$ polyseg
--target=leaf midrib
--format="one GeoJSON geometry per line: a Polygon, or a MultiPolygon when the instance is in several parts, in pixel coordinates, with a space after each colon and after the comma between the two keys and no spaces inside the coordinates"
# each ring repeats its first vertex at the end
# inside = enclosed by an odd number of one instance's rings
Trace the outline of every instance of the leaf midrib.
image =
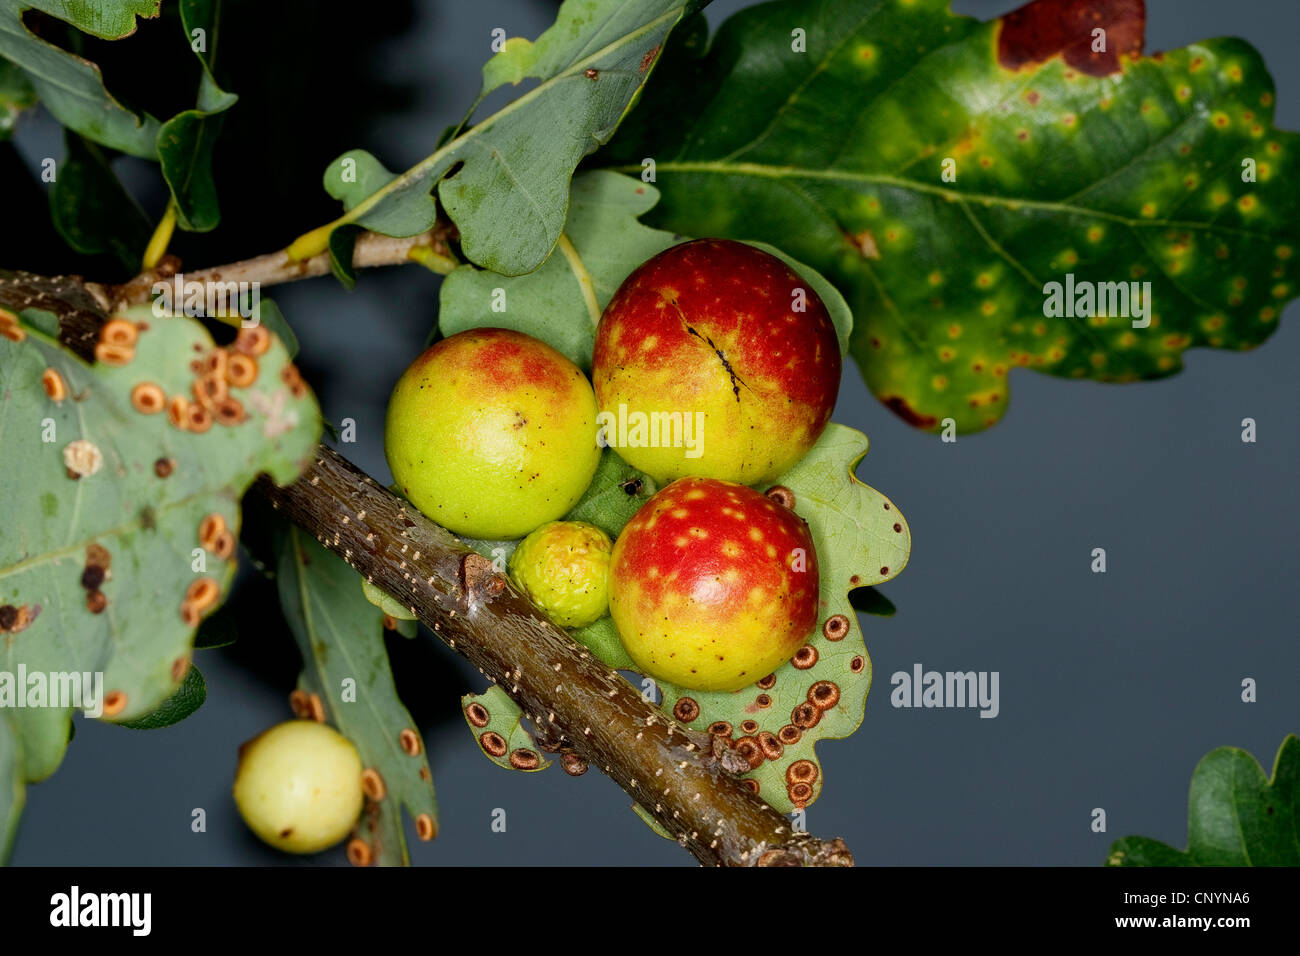
{"type": "MultiPolygon", "coordinates": [[[[321,632],[314,621],[311,597],[301,543],[301,531],[295,527],[291,531],[296,574],[298,581],[299,599],[303,610],[304,624],[308,637],[308,651],[312,650],[313,639],[321,632]]],[[[359,679],[364,672],[354,659],[348,641],[342,639],[327,615],[326,624],[329,633],[334,639],[330,645],[332,651],[336,651],[342,655],[350,671],[359,679]]],[[[406,755],[394,741],[395,737],[391,734],[380,734],[394,766],[401,766],[406,755]]],[[[398,777],[402,786],[391,788],[399,794],[398,803],[409,811],[422,809],[407,795],[407,777],[403,774],[398,777]]],[[[385,716],[374,706],[372,693],[365,695],[367,707],[377,727],[383,728],[389,726],[385,716]]],[[[323,686],[327,687],[328,675],[312,652],[312,664],[323,686]]],[[[400,809],[395,824],[400,832],[401,826],[400,809]]],[[[403,837],[403,859],[407,855],[403,837]]]]}
{"type": "MultiPolygon", "coordinates": [[[[1277,234],[1235,228],[1212,223],[1162,219],[1136,219],[1086,206],[1072,205],[1060,202],[955,190],[912,179],[887,174],[766,164],[719,161],[665,161],[657,164],[658,171],[722,175],[745,175],[770,179],[807,179],[867,186],[876,185],[915,191],[937,196],[949,202],[975,202],[988,206],[1000,206],[1012,211],[1027,209],[1078,217],[1090,217],[1135,228],[1176,228],[1271,241],[1277,234]]],[[[609,167],[613,172],[640,173],[640,166],[621,165],[609,167]]]]}
{"type": "Polygon", "coordinates": [[[665,23],[674,23],[681,18],[685,5],[684,0],[671,10],[578,61],[538,85],[430,155],[371,194],[335,221],[334,226],[357,221],[389,195],[407,188],[435,170],[444,160],[448,161],[476,137],[490,130],[504,119],[550,90],[558,83],[586,69],[588,65],[601,59],[610,52],[615,52],[665,23]]]}
{"type": "MultiPolygon", "coordinates": [[[[142,518],[137,516],[130,521],[92,534],[78,541],[50,551],[46,551],[25,560],[0,568],[0,580],[46,563],[73,555],[98,539],[106,537],[116,537],[129,532],[145,530],[142,518]]],[[[218,494],[222,489],[201,489],[190,495],[170,501],[155,509],[155,514],[166,514],[195,502],[218,494]]]]}

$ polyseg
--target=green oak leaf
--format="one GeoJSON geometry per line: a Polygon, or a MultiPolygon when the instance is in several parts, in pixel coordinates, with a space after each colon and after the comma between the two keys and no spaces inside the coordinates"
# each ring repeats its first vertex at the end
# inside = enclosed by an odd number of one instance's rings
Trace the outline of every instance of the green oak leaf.
{"type": "Polygon", "coordinates": [[[259,309],[257,316],[258,321],[266,326],[283,344],[288,358],[292,360],[297,357],[300,346],[296,335],[273,300],[263,298],[258,300],[259,309]]]}
{"type": "Polygon", "coordinates": [[[500,686],[495,684],[482,694],[467,694],[462,697],[462,714],[484,753],[494,763],[506,769],[535,772],[548,768],[552,762],[538,749],[529,733],[522,725],[524,717],[519,707],[500,686]]]}
{"type": "Polygon", "coordinates": [[[1022,366],[1066,377],[1125,382],[1173,374],[1188,347],[1249,348],[1267,339],[1296,289],[1300,247],[1300,136],[1273,128],[1274,87],[1257,51],[1238,39],[1212,40],[1148,58],[1141,57],[1142,18],[1104,22],[1115,48],[1094,62],[1076,46],[1062,55],[1042,40],[1052,19],[1071,23],[1093,9],[1073,0],[1038,0],[1005,20],[985,22],[950,14],[945,0],[791,0],[744,9],[724,23],[710,43],[702,16],[676,30],[653,84],[601,159],[601,165],[637,172],[652,158],[661,198],[650,223],[687,234],[767,240],[824,273],[845,293],[857,319],[851,353],[878,399],[916,426],[937,431],[949,417],[962,432],[985,428],[1005,413],[1010,371],[1022,366]],[[1112,306],[1110,316],[1047,317],[1045,287],[1070,275],[1080,284],[1150,282],[1149,327],[1136,328],[1112,306]],[[805,31],[805,50],[792,41],[793,28],[805,31]]]}
{"type": "Polygon", "coordinates": [[[488,324],[514,329],[543,340],[582,368],[590,369],[595,329],[603,309],[624,279],[640,264],[679,241],[680,237],[642,225],[637,219],[654,205],[659,195],[655,187],[617,173],[601,172],[578,174],[572,181],[568,213],[558,251],[534,272],[514,278],[469,265],[459,266],[444,279],[440,292],[439,328],[444,336],[488,324]],[[505,311],[496,312],[492,307],[497,288],[505,291],[505,311]]]}
{"type": "MultiPolygon", "coordinates": [[[[319,234],[349,223],[391,236],[413,236],[434,226],[437,211],[430,192],[437,184],[440,201],[459,231],[461,245],[468,259],[501,274],[516,275],[532,271],[547,258],[559,238],[569,202],[569,180],[579,160],[608,140],[644,84],[668,35],[683,16],[703,6],[707,0],[565,0],[553,25],[534,41],[513,37],[485,64],[479,103],[496,91],[530,78],[538,82],[514,101],[452,137],[428,157],[399,176],[388,172],[369,154],[355,150],[331,164],[325,175],[327,190],[345,203],[342,218],[291,246],[293,254],[319,252],[319,234]]],[[[351,275],[348,259],[330,242],[336,272],[351,275]]]]}
{"type": "Polygon", "coordinates": [[[133,729],[146,730],[158,729],[176,724],[188,717],[198,710],[206,700],[207,694],[206,682],[198,668],[191,664],[183,681],[174,694],[154,711],[134,720],[121,722],[123,726],[133,729]]]}
{"type": "Polygon", "coordinates": [[[1247,750],[1223,746],[1208,753],[1195,767],[1189,793],[1188,847],[1183,851],[1149,838],[1132,836],[1114,842],[1106,862],[1108,866],[1300,866],[1300,738],[1293,734],[1285,738],[1277,754],[1271,781],[1258,762],[1247,750]]]}
{"type": "MultiPolygon", "coordinates": [[[[684,240],[683,236],[646,227],[637,218],[655,206],[659,193],[654,187],[634,178],[600,170],[580,174],[573,179],[570,207],[558,251],[535,271],[515,278],[463,264],[445,278],[440,293],[439,329],[445,337],[475,327],[494,326],[514,329],[545,341],[585,370],[590,370],[595,332],[602,311],[627,276],[650,257],[684,240]],[[500,290],[504,290],[505,311],[493,310],[500,290]]],[[[754,245],[779,258],[807,280],[826,305],[844,353],[848,347],[854,319],[843,297],[822,275],[773,246],[758,241],[754,245]]]]}
{"type": "Polygon", "coordinates": [[[221,113],[233,106],[239,97],[222,90],[213,77],[212,67],[217,45],[219,0],[179,0],[180,17],[186,40],[195,49],[195,31],[200,31],[203,49],[194,51],[202,67],[196,108],[183,111],[162,124],[158,132],[157,151],[162,173],[169,187],[177,212],[177,222],[183,230],[198,232],[208,231],[218,226],[220,215],[212,169],[212,155],[221,127],[221,113]]]}
{"type": "Polygon", "coordinates": [[[607,665],[616,670],[634,671],[637,667],[624,647],[611,615],[607,614],[593,623],[571,631],[571,636],[579,641],[607,665]]]}
{"type": "Polygon", "coordinates": [[[615,539],[631,518],[658,489],[655,480],[627,464],[612,448],[605,448],[601,454],[595,474],[585,493],[562,520],[579,521],[594,525],[615,539]]]}
{"type": "MultiPolygon", "coordinates": [[[[154,383],[168,396],[189,396],[196,376],[191,365],[215,347],[205,326],[187,317],[156,316],[150,307],[137,307],[120,314],[140,330],[128,365],[87,364],[52,337],[57,323],[52,313],[31,308],[18,313],[27,337],[19,343],[0,338],[0,484],[5,494],[4,525],[0,530],[0,605],[20,613],[25,626],[0,635],[0,671],[103,673],[103,691],[125,695],[125,705],[112,719],[128,722],[152,713],[175,692],[188,667],[196,627],[182,618],[182,601],[202,577],[217,587],[212,610],[229,589],[236,568],[233,553],[224,559],[199,545],[199,525],[207,515],[219,515],[233,534],[240,528],[240,496],[261,472],[282,484],[293,480],[314,450],[320,431],[320,410],[309,392],[295,398],[280,378],[287,359],[278,340],[258,359],[259,375],[247,388],[230,387],[230,395],[242,404],[245,420],[230,426],[213,423],[202,433],[172,427],[165,412],[147,415],[134,409],[131,394],[140,383],[154,383]],[[108,603],[92,613],[82,575],[88,565],[106,566],[108,571],[97,589],[108,603]],[[61,402],[49,397],[41,381],[47,370],[61,378],[66,393],[61,402]],[[80,478],[69,477],[69,460],[83,473],[80,478]]],[[[42,780],[55,770],[67,745],[71,708],[46,706],[15,711],[29,781],[42,780]]],[[[20,288],[12,279],[0,285],[0,305],[17,306],[4,292],[20,288]]]]}
{"type": "Polygon", "coordinates": [[[25,10],[37,10],[64,21],[84,33],[112,41],[135,33],[136,19],[157,17],[161,0],[114,0],[110,2],[89,3],[84,0],[0,0],[0,58],[9,59],[23,70],[41,102],[61,124],[102,145],[145,159],[157,159],[158,120],[146,114],[140,117],[120,104],[106,91],[98,66],[52,45],[30,33],[21,18],[25,10]]]}
{"type": "Polygon", "coordinates": [[[639,804],[634,803],[631,808],[638,817],[653,831],[658,835],[666,839],[675,839],[649,812],[639,804]]]}
{"type": "Polygon", "coordinates": [[[23,767],[21,747],[21,736],[13,720],[6,713],[0,713],[0,866],[6,862],[11,851],[25,802],[26,777],[23,767]]]}
{"type": "Polygon", "coordinates": [[[239,632],[238,619],[230,604],[224,604],[214,612],[202,620],[196,632],[193,646],[195,650],[214,649],[232,645],[238,640],[239,632]]]}
{"type": "Polygon", "coordinates": [[[386,795],[377,803],[368,799],[357,834],[370,846],[373,861],[380,865],[407,865],[409,861],[402,820],[403,807],[413,817],[427,813],[437,828],[437,802],[423,742],[410,715],[397,695],[383,638],[383,613],[368,602],[357,586],[358,574],[344,561],[295,526],[285,526],[280,544],[277,581],[281,604],[306,665],[298,686],[306,692],[318,694],[333,724],[357,747],[365,767],[375,769],[385,782],[386,795]],[[420,741],[418,753],[410,755],[400,741],[407,730],[420,741]]]}
{"type": "Polygon", "coordinates": [[[378,608],[385,614],[399,621],[409,621],[419,619],[407,607],[365,579],[360,577],[360,582],[363,595],[368,602],[378,608]]]}
{"type": "MultiPolygon", "coordinates": [[[[583,496],[563,519],[571,521],[583,521],[598,527],[615,539],[630,519],[658,489],[655,480],[627,464],[611,447],[602,451],[595,476],[583,496]]],[[[607,614],[591,624],[571,631],[572,636],[582,643],[608,665],[616,669],[633,670],[635,666],[622,644],[611,617],[607,614]]]]}
{"type": "Polygon", "coordinates": [[[19,115],[37,102],[35,92],[26,76],[15,64],[0,58],[0,141],[6,140],[11,136],[19,115]]]}
{"type": "Polygon", "coordinates": [[[111,253],[133,275],[140,270],[143,251],[148,243],[152,228],[143,212],[123,186],[110,166],[109,158],[100,146],[71,131],[65,131],[66,156],[49,193],[52,222],[64,240],[77,252],[89,255],[111,253]]]}

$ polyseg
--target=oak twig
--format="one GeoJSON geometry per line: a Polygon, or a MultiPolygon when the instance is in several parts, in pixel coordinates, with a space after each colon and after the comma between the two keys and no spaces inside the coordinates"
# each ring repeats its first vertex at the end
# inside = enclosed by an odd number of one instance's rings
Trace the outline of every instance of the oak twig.
{"type": "MultiPolygon", "coordinates": [[[[441,222],[432,229],[412,237],[395,238],[372,232],[360,232],[354,244],[352,264],[356,269],[411,263],[418,263],[443,275],[459,264],[452,257],[447,241],[455,235],[454,226],[441,222]]],[[[231,264],[182,274],[186,282],[257,283],[262,287],[328,274],[331,270],[330,255],[326,252],[301,260],[293,260],[284,249],[231,264]]],[[[172,279],[180,269],[180,261],[170,254],[162,257],[158,264],[125,283],[115,286],[84,283],[106,311],[151,302],[155,283],[172,279]]]]}

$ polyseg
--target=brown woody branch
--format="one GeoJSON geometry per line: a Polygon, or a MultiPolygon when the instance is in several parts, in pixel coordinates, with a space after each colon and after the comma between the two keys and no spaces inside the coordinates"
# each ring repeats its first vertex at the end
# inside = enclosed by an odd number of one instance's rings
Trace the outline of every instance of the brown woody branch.
{"type": "MultiPolygon", "coordinates": [[[[854,860],[841,839],[826,841],[792,830],[786,818],[742,786],[736,774],[748,766],[717,739],[681,726],[643,698],[635,688],[552,623],[489,562],[330,449],[320,446],[311,466],[290,486],[278,487],[263,476],[251,490],[340,556],[372,583],[400,600],[434,633],[508,693],[537,729],[537,746],[561,754],[566,771],[579,774],[589,764],[609,775],[656,821],[703,864],[746,866],[847,866],[854,860]]],[[[51,279],[0,270],[0,305],[14,310],[42,307],[60,316],[60,339],[88,360],[106,309],[74,278],[51,279]]]]}

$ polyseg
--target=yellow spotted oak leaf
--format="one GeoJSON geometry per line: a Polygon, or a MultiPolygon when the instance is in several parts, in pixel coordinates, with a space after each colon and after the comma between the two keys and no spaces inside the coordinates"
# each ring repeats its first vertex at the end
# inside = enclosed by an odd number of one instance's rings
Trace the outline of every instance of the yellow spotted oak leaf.
{"type": "Polygon", "coordinates": [[[650,224],[684,234],[768,241],[821,272],[843,292],[855,316],[852,352],[873,394],[916,428],[975,431],[996,423],[1007,409],[1010,373],[1022,367],[1070,378],[1117,382],[1156,378],[1178,372],[1188,347],[1247,349],[1267,339],[1296,290],[1300,243],[1300,136],[1273,128],[1274,85],[1258,52],[1240,39],[1214,39],[1162,54],[1142,55],[1146,14],[1142,0],[1040,0],[988,23],[950,13],[946,0],[790,0],[746,8],[723,23],[711,40],[703,17],[692,17],[675,32],[652,85],[597,163],[640,174],[650,157],[661,202],[645,217],[650,224]]]}

